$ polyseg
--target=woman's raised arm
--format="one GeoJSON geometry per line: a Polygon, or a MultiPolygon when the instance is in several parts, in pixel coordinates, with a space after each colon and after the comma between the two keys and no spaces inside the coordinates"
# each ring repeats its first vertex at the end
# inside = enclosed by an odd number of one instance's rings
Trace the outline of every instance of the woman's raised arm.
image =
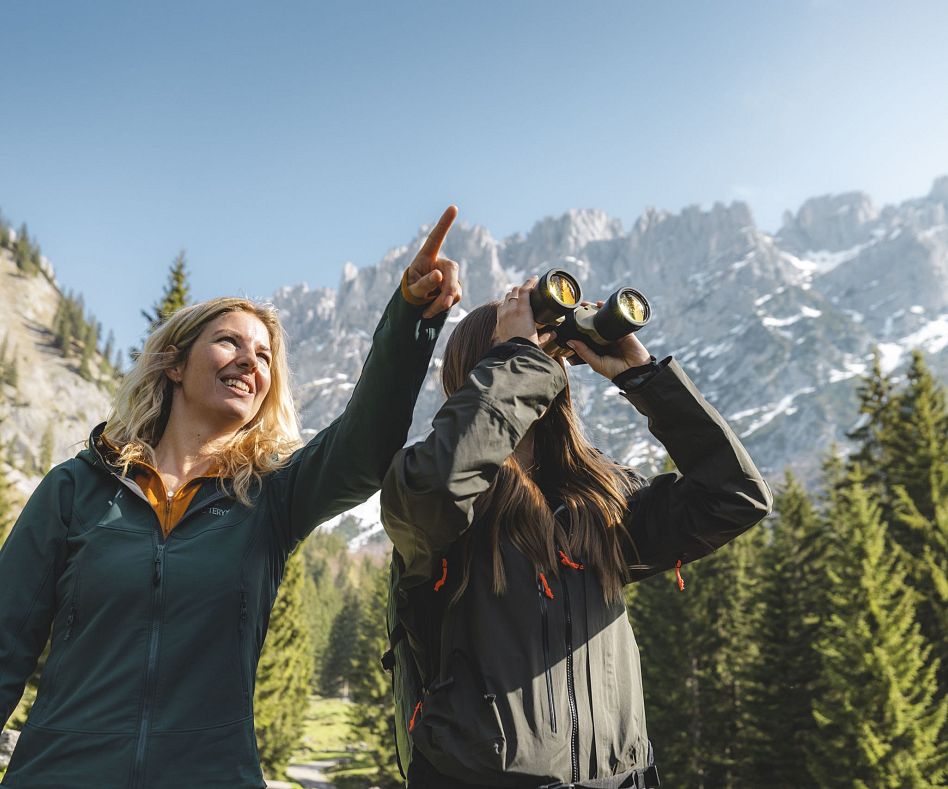
{"type": "Polygon", "coordinates": [[[559,364],[529,340],[515,339],[496,345],[469,375],[464,385],[447,400],[433,419],[433,432],[424,440],[397,453],[382,486],[382,523],[405,564],[404,581],[407,586],[430,577],[436,569],[433,564],[472,522],[474,500],[489,487],[499,469],[535,421],[540,418],[566,383],[566,374],[559,364]]]}
{"type": "Polygon", "coordinates": [[[627,557],[632,580],[638,580],[705,556],[741,534],[768,514],[772,507],[772,494],[741,442],[719,413],[705,400],[677,362],[668,358],[646,383],[626,389],[623,394],[648,420],[649,431],[664,445],[679,472],[661,474],[631,495],[625,525],[635,545],[627,557]]]}
{"type": "Polygon", "coordinates": [[[373,336],[373,342],[359,380],[343,414],[294,454],[289,464],[272,476],[271,495],[290,549],[320,523],[366,500],[378,489],[394,453],[404,444],[410,427],[414,405],[428,369],[430,357],[450,307],[461,298],[457,263],[440,256],[440,248],[457,214],[456,206],[449,206],[406,271],[400,288],[391,298],[373,336]]]}

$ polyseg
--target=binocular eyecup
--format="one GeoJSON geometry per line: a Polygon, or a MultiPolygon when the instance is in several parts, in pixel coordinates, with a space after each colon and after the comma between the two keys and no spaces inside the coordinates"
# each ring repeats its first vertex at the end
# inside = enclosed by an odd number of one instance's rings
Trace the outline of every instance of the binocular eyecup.
{"type": "Polygon", "coordinates": [[[605,353],[611,345],[621,338],[642,328],[651,319],[651,308],[644,294],[630,287],[623,287],[611,294],[602,307],[581,304],[582,293],[577,279],[563,269],[551,269],[541,276],[535,288],[530,291],[530,303],[538,329],[557,332],[555,337],[543,345],[543,350],[553,356],[574,356],[570,361],[574,364],[585,363],[565,344],[571,340],[579,340],[600,353],[605,353]]]}

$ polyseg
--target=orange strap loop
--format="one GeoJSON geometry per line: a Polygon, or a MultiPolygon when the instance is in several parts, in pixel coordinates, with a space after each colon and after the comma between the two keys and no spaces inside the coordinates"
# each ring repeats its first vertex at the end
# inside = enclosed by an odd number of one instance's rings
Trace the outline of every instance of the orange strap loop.
{"type": "Polygon", "coordinates": [[[550,599],[554,599],[554,595],[544,575],[541,571],[538,576],[543,588],[544,594],[550,599]]]}
{"type": "Polygon", "coordinates": [[[681,559],[678,559],[675,567],[677,584],[680,591],[684,591],[685,585],[684,580],[681,574],[680,570],[682,566],[682,562],[681,559]]]}
{"type": "Polygon", "coordinates": [[[447,579],[447,559],[443,557],[442,562],[442,575],[440,579],[435,582],[434,587],[434,591],[437,592],[443,587],[447,579]]]}
{"type": "Polygon", "coordinates": [[[420,699],[415,707],[411,718],[408,727],[408,731],[412,732],[416,724],[416,720],[418,715],[422,708],[423,703],[420,699]]]}
{"type": "Polygon", "coordinates": [[[584,570],[584,564],[573,561],[568,556],[563,550],[559,550],[559,554],[561,563],[566,566],[576,570],[584,570]]]}

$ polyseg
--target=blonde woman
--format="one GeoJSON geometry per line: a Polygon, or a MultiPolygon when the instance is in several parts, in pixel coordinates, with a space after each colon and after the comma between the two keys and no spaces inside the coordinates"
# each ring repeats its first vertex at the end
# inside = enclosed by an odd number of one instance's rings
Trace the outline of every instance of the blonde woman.
{"type": "Polygon", "coordinates": [[[393,454],[405,441],[415,400],[447,310],[460,298],[457,264],[438,255],[457,209],[448,208],[404,275],[379,324],[361,378],[343,415],[302,448],[290,390],[283,330],[272,307],[237,298],[216,299],[182,309],[154,331],[119,391],[109,421],[93,430],[87,450],[52,470],[34,492],[0,554],[0,720],[7,721],[52,630],[52,643],[39,690],[2,785],[32,789],[127,787],[259,789],[264,786],[255,745],[252,705],[254,677],[271,610],[289,553],[320,523],[362,501],[376,491],[393,454]]]}
{"type": "Polygon", "coordinates": [[[594,371],[611,380],[641,414],[680,470],[648,480],[606,458],[584,439],[570,399],[565,366],[542,351],[529,299],[535,278],[509,292],[504,301],[476,307],[458,324],[445,349],[441,376],[447,397],[426,440],[397,452],[382,488],[382,521],[394,544],[399,583],[392,639],[396,650],[409,648],[423,686],[415,698],[404,697],[412,684],[398,674],[412,662],[395,660],[396,730],[410,789],[651,787],[659,785],[646,728],[639,657],[623,602],[624,584],[697,560],[745,531],[770,511],[771,493],[738,439],[673,360],[655,361],[635,335],[626,336],[605,356],[578,342],[569,345],[594,371]]]}

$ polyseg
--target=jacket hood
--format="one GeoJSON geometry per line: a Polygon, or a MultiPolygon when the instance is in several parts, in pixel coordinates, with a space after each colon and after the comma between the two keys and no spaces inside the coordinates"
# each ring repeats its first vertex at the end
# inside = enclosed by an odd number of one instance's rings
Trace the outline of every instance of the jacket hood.
{"type": "Polygon", "coordinates": [[[112,462],[112,457],[115,448],[110,446],[104,436],[104,429],[107,423],[103,422],[92,428],[86,447],[79,452],[77,457],[87,463],[94,468],[98,468],[106,473],[121,475],[121,467],[112,462]]]}

